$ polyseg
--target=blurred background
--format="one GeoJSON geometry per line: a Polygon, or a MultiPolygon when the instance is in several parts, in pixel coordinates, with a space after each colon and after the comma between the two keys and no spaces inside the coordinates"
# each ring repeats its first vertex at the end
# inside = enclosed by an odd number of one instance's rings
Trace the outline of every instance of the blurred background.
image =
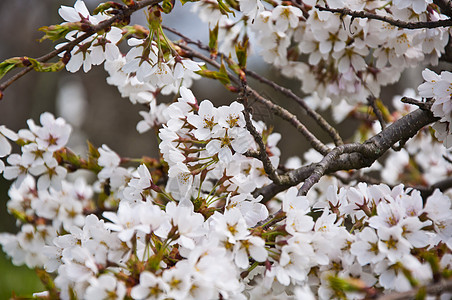
{"type": "MultiPolygon", "coordinates": [[[[64,71],[57,73],[43,73],[31,72],[5,90],[4,97],[0,102],[0,123],[15,131],[26,127],[26,120],[31,118],[38,123],[40,114],[46,111],[52,112],[55,116],[64,116],[73,125],[73,134],[69,145],[77,154],[85,155],[87,139],[97,147],[106,144],[122,156],[131,157],[140,157],[144,155],[158,157],[156,136],[150,132],[140,135],[134,128],[141,119],[138,112],[146,109],[138,105],[132,105],[128,99],[123,99],[115,87],[109,86],[106,82],[107,73],[102,66],[94,66],[89,73],[78,72],[74,74],[64,71]]],[[[63,21],[58,14],[58,8],[62,5],[74,6],[75,0],[0,0],[0,61],[17,56],[39,57],[53,50],[54,45],[51,41],[37,42],[42,35],[37,29],[42,26],[61,23],[63,21]]],[[[18,295],[29,294],[42,289],[33,270],[23,267],[19,268],[12,266],[0,250],[0,291],[0,299],[8,299],[14,290],[18,295]]],[[[294,155],[299,155],[309,148],[305,140],[292,127],[276,118],[266,108],[255,106],[254,117],[274,126],[276,132],[285,133],[279,144],[282,152],[281,162],[294,155]]],[[[177,29],[193,39],[208,42],[208,27],[200,21],[196,15],[190,11],[190,2],[183,7],[177,1],[175,9],[169,16],[164,16],[164,24],[177,29]]],[[[230,103],[237,96],[228,92],[216,81],[204,79],[195,83],[193,91],[198,100],[210,99],[217,105],[230,103]]],[[[0,232],[16,232],[15,221],[6,211],[7,193],[9,185],[0,175],[0,232]]],[[[249,68],[294,90],[299,91],[299,83],[286,79],[273,70],[261,64],[260,58],[254,57],[249,61],[249,68]]],[[[280,104],[298,115],[302,113],[297,105],[266,87],[250,80],[250,84],[264,96],[280,104]]],[[[344,138],[351,134],[352,124],[345,122],[340,125],[342,134],[348,128],[344,138]]],[[[102,1],[96,0],[84,0],[91,12],[102,1]]],[[[401,93],[404,87],[393,87],[384,89],[386,94],[401,93]]],[[[144,24],[143,13],[138,12],[131,21],[144,24]]],[[[312,124],[309,119],[301,117],[308,127],[312,124]]],[[[322,140],[329,142],[328,138],[323,136],[322,140]]]]}

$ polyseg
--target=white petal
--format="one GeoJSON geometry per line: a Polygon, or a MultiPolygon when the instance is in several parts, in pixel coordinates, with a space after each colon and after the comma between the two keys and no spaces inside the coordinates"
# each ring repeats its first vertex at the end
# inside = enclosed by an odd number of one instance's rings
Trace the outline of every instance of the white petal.
{"type": "Polygon", "coordinates": [[[7,139],[2,135],[0,133],[0,157],[3,157],[10,154],[11,152],[12,147],[11,146],[7,139]]]}
{"type": "Polygon", "coordinates": [[[249,261],[248,256],[245,250],[246,249],[242,249],[238,250],[235,256],[235,262],[237,266],[243,269],[247,268],[249,265],[249,261]]]}

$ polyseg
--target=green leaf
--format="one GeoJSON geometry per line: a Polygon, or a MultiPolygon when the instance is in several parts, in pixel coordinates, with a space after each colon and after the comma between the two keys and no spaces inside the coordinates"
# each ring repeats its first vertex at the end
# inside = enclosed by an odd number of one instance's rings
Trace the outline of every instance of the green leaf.
{"type": "Polygon", "coordinates": [[[9,212],[14,218],[22,222],[23,223],[28,223],[29,220],[26,214],[25,213],[15,209],[10,209],[9,212]]]}
{"type": "Polygon", "coordinates": [[[220,70],[219,68],[219,73],[221,74],[221,78],[225,79],[221,82],[224,84],[229,84],[230,82],[230,80],[228,76],[226,68],[222,59],[220,70]]]}
{"type": "Polygon", "coordinates": [[[97,148],[92,145],[89,141],[87,141],[88,147],[88,158],[84,166],[85,169],[91,170],[94,172],[100,172],[102,169],[102,167],[98,165],[98,159],[100,156],[100,154],[97,148]]]}
{"type": "Polygon", "coordinates": [[[53,63],[42,63],[33,58],[25,57],[17,57],[11,58],[6,60],[0,64],[0,79],[8,72],[17,67],[25,67],[32,66],[36,71],[41,72],[55,72],[60,70],[64,67],[64,63],[60,61],[53,63]]]}
{"type": "Polygon", "coordinates": [[[417,300],[422,300],[426,299],[427,295],[426,289],[425,287],[421,287],[416,294],[414,299],[417,300]]]}
{"type": "Polygon", "coordinates": [[[200,0],[180,0],[181,4],[183,5],[188,2],[197,2],[200,0]]]}
{"type": "Polygon", "coordinates": [[[391,114],[389,110],[382,101],[383,100],[379,99],[380,98],[376,99],[376,105],[381,112],[386,122],[390,122],[391,120],[391,114]]]}
{"type": "Polygon", "coordinates": [[[213,58],[214,58],[217,56],[218,52],[218,35],[219,25],[218,21],[216,25],[212,31],[209,27],[209,43],[210,53],[213,58]]]}
{"type": "Polygon", "coordinates": [[[235,47],[236,55],[238,59],[239,66],[242,68],[246,68],[247,58],[248,40],[248,39],[249,38],[245,37],[243,42],[241,43],[240,41],[235,47]]]}
{"type": "Polygon", "coordinates": [[[88,149],[89,158],[90,157],[94,158],[96,159],[100,157],[100,154],[97,148],[95,147],[94,146],[91,142],[87,141],[88,149]]]}
{"type": "Polygon", "coordinates": [[[327,278],[329,282],[331,287],[338,294],[335,296],[340,296],[344,295],[345,292],[357,292],[362,291],[366,289],[366,285],[362,280],[353,278],[341,278],[337,276],[332,275],[327,278]]]}
{"type": "Polygon", "coordinates": [[[222,63],[219,71],[213,71],[205,69],[203,69],[199,71],[195,72],[202,76],[208,78],[219,80],[223,85],[228,85],[230,84],[230,80],[227,73],[226,68],[224,65],[223,61],[222,63]]]}
{"type": "Polygon", "coordinates": [[[229,68],[233,71],[239,76],[241,80],[246,81],[246,75],[244,71],[243,72],[243,67],[239,66],[239,64],[235,63],[230,56],[228,60],[227,60],[229,68]]]}
{"type": "Polygon", "coordinates": [[[124,40],[128,37],[134,35],[138,38],[142,39],[146,39],[149,35],[149,30],[144,27],[136,24],[132,26],[125,26],[120,29],[122,29],[124,33],[123,34],[122,40],[124,40]]]}
{"type": "Polygon", "coordinates": [[[28,58],[26,59],[30,62],[34,69],[35,70],[39,72],[55,72],[59,71],[64,68],[65,64],[61,61],[59,61],[55,63],[42,63],[32,58],[28,58]]]}
{"type": "Polygon", "coordinates": [[[234,9],[239,11],[240,9],[240,7],[238,1],[234,0],[225,0],[229,7],[230,7],[234,9]]]}
{"type": "Polygon", "coordinates": [[[217,0],[217,1],[219,5],[220,12],[224,15],[229,15],[227,14],[232,13],[235,18],[235,14],[234,11],[231,10],[228,5],[221,0],[217,0]]]}
{"type": "Polygon", "coordinates": [[[107,10],[112,8],[117,9],[123,9],[124,7],[123,5],[112,1],[107,1],[109,2],[102,3],[95,8],[93,12],[94,15],[106,12],[107,10]]]}
{"type": "MultiPolygon", "coordinates": [[[[38,41],[42,42],[44,40],[49,39],[53,41],[55,41],[65,37],[68,33],[74,30],[82,30],[82,24],[79,22],[73,22],[75,23],[70,23],[62,24],[47,26],[40,27],[38,30],[43,32],[46,34],[38,41]]],[[[86,28],[86,23],[85,26],[86,28]]]]}
{"type": "Polygon", "coordinates": [[[10,58],[0,63],[0,79],[10,71],[18,66],[20,66],[21,62],[19,58],[10,58]]]}

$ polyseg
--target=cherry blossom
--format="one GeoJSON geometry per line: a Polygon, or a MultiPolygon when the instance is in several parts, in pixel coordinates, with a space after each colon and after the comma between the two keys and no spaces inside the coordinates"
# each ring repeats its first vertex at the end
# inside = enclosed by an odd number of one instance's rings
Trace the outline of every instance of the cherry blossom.
{"type": "MultiPolygon", "coordinates": [[[[140,134],[152,130],[158,137],[159,153],[153,157],[149,152],[138,158],[124,157],[106,145],[89,146],[87,153],[75,153],[67,147],[72,129],[63,118],[44,112],[38,124],[28,119],[28,128],[15,132],[0,124],[0,174],[11,183],[6,208],[16,219],[17,233],[0,233],[0,244],[14,264],[43,269],[54,278],[55,289],[35,295],[50,298],[56,291],[61,299],[260,299],[369,298],[398,291],[426,290],[447,278],[452,266],[451,150],[452,73],[429,70],[448,56],[449,27],[407,29],[399,24],[448,20],[444,7],[432,0],[398,1],[305,1],[291,2],[250,0],[228,1],[203,0],[188,4],[210,27],[209,46],[179,34],[177,40],[171,40],[166,31],[176,32],[162,23],[170,11],[181,7],[144,2],[107,3],[97,8],[102,12],[92,16],[83,1],[77,0],[73,7],[63,6],[58,10],[65,23],[42,29],[69,28],[57,50],[82,36],[86,38],[61,56],[70,73],[102,64],[108,73],[107,83],[117,87],[121,96],[143,107],[136,128],[140,134]],[[255,79],[267,83],[267,79],[252,73],[256,56],[277,72],[294,81],[304,98],[272,81],[268,85],[302,105],[303,111],[287,111],[282,97],[273,99],[255,86],[255,79]],[[258,121],[254,99],[293,125],[307,136],[308,142],[288,139],[284,128],[270,120],[258,121]],[[385,135],[404,122],[409,122],[419,114],[434,124],[409,134],[413,138],[387,142],[385,135]],[[203,76],[220,82],[232,93],[230,99],[213,95],[201,101],[196,95],[209,91],[199,86],[190,91],[193,82],[203,76]],[[411,87],[393,99],[388,109],[383,88],[404,76],[411,87]],[[338,136],[328,123],[349,118],[360,122],[354,135],[338,136]],[[305,116],[312,117],[326,133],[314,141],[305,130],[305,116]],[[288,159],[278,146],[282,143],[314,147],[288,159]],[[128,18],[144,5],[147,26],[133,25],[128,18]],[[423,81],[414,92],[414,78],[403,70],[421,65],[423,81]],[[373,14],[374,18],[357,18],[348,13],[331,13],[332,7],[373,14]],[[350,150],[347,146],[382,149],[386,156],[374,162],[382,153],[350,150]],[[396,20],[392,25],[378,17],[396,20]],[[357,161],[344,161],[355,156],[357,161]]],[[[450,292],[434,296],[448,298],[450,292]]]]}

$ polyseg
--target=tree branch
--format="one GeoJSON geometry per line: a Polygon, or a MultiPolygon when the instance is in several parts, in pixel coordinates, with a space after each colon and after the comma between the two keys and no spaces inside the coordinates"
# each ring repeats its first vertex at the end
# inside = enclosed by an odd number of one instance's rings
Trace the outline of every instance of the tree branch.
{"type": "MultiPolygon", "coordinates": [[[[141,0],[143,1],[136,2],[135,5],[126,7],[122,9],[119,9],[117,14],[107,20],[103,21],[96,25],[90,27],[90,31],[85,33],[79,37],[60,48],[56,49],[51,52],[36,59],[37,61],[42,62],[46,62],[52,58],[57,56],[58,54],[66,51],[70,51],[78,44],[89,37],[98,32],[106,29],[110,27],[113,23],[127,19],[130,15],[136,11],[148,6],[156,4],[163,0],[141,0]]],[[[7,80],[0,85],[0,96],[4,90],[17,80],[25,75],[32,70],[33,70],[33,66],[29,66],[17,73],[7,80]]]]}
{"type": "Polygon", "coordinates": [[[413,187],[421,192],[421,195],[424,200],[430,196],[431,195],[432,195],[435,190],[438,189],[443,192],[444,192],[449,189],[452,188],[452,176],[448,178],[444,179],[437,182],[428,187],[420,186],[415,186],[413,187]]]}
{"type": "MultiPolygon", "coordinates": [[[[313,148],[319,152],[324,155],[328,153],[331,149],[329,148],[313,135],[298,119],[298,118],[287,110],[260,95],[258,92],[248,86],[247,85],[246,91],[251,94],[257,101],[263,104],[272,111],[278,116],[287,121],[295,127],[299,132],[303,134],[310,143],[313,148]]],[[[187,51],[190,52],[193,57],[196,57],[218,69],[221,67],[219,63],[197,51],[196,51],[185,45],[179,43],[178,46],[187,51]]],[[[232,82],[234,82],[237,86],[241,86],[239,80],[228,71],[228,76],[232,82]]]]}
{"type": "Polygon", "coordinates": [[[333,173],[340,170],[344,170],[359,169],[370,166],[380,157],[393,145],[398,142],[412,137],[423,127],[438,120],[430,111],[418,109],[396,121],[376,135],[366,141],[362,144],[349,144],[333,149],[331,154],[327,154],[321,162],[311,164],[289,172],[280,176],[282,185],[271,184],[255,191],[254,196],[263,195],[263,202],[268,201],[278,193],[298,184],[304,181],[308,182],[302,192],[306,191],[324,175],[333,173]]]}
{"type": "MultiPolygon", "coordinates": [[[[333,127],[319,114],[310,108],[301,98],[296,95],[290,90],[279,85],[274,82],[267,79],[250,70],[244,69],[245,73],[266,84],[270,86],[276,90],[293,99],[315,120],[332,138],[336,145],[343,145],[343,142],[340,136],[334,127],[333,127]]],[[[166,26],[161,26],[165,29],[181,37],[187,43],[196,45],[199,48],[206,51],[210,50],[208,46],[203,44],[201,41],[196,41],[192,40],[186,36],[174,29],[166,26]]],[[[321,147],[316,150],[325,155],[326,148],[320,146],[321,147]],[[324,149],[320,152],[319,149],[324,149]]],[[[223,57],[227,57],[225,54],[223,57]]],[[[308,136],[311,138],[311,135],[308,136]]]]}
{"type": "Polygon", "coordinates": [[[431,103],[429,102],[423,102],[412,98],[406,97],[402,97],[401,100],[401,102],[418,106],[421,109],[426,110],[430,110],[431,106],[431,103]]]}
{"type": "Polygon", "coordinates": [[[315,120],[318,125],[328,133],[333,140],[336,146],[343,145],[343,141],[336,129],[332,126],[319,114],[314,110],[309,107],[303,99],[299,97],[289,89],[285,88],[270,80],[250,70],[245,70],[245,73],[251,76],[265,84],[266,84],[290,98],[296,101],[306,112],[309,116],[315,120]]]}
{"type": "Polygon", "coordinates": [[[246,93],[246,83],[242,82],[242,86],[241,93],[239,101],[243,103],[245,108],[244,111],[244,115],[246,123],[246,127],[247,129],[253,137],[259,148],[257,158],[262,162],[264,169],[266,173],[272,181],[276,184],[281,184],[280,179],[268,156],[266,151],[266,147],[262,139],[261,134],[257,131],[252,122],[250,117],[248,101],[246,93]]]}
{"type": "Polygon", "coordinates": [[[249,87],[247,89],[253,96],[257,101],[263,104],[278,116],[287,121],[295,127],[308,141],[313,148],[320,153],[324,155],[331,151],[331,149],[321,142],[314,134],[309,131],[306,126],[302,124],[297,117],[284,108],[263,97],[256,91],[249,87]]]}
{"type": "Polygon", "coordinates": [[[359,18],[379,20],[400,28],[413,29],[429,28],[448,27],[452,26],[452,19],[448,19],[435,21],[419,22],[407,22],[395,19],[388,17],[375,14],[365,11],[354,11],[347,8],[340,8],[336,9],[317,5],[315,7],[321,11],[328,11],[334,13],[339,13],[341,16],[348,15],[354,18],[359,18]]]}
{"type": "Polygon", "coordinates": [[[386,124],[382,113],[378,107],[376,103],[376,99],[373,95],[369,95],[367,99],[368,102],[372,108],[374,113],[376,116],[380,124],[382,129],[386,128],[386,124]]]}
{"type": "Polygon", "coordinates": [[[311,187],[320,180],[320,179],[325,173],[327,169],[332,163],[333,161],[337,160],[340,155],[346,153],[351,153],[356,152],[360,153],[363,152],[363,153],[367,151],[365,144],[354,143],[352,144],[348,144],[340,146],[335,148],[330,152],[317,164],[312,173],[304,182],[304,183],[298,192],[298,196],[305,196],[311,187]]]}

